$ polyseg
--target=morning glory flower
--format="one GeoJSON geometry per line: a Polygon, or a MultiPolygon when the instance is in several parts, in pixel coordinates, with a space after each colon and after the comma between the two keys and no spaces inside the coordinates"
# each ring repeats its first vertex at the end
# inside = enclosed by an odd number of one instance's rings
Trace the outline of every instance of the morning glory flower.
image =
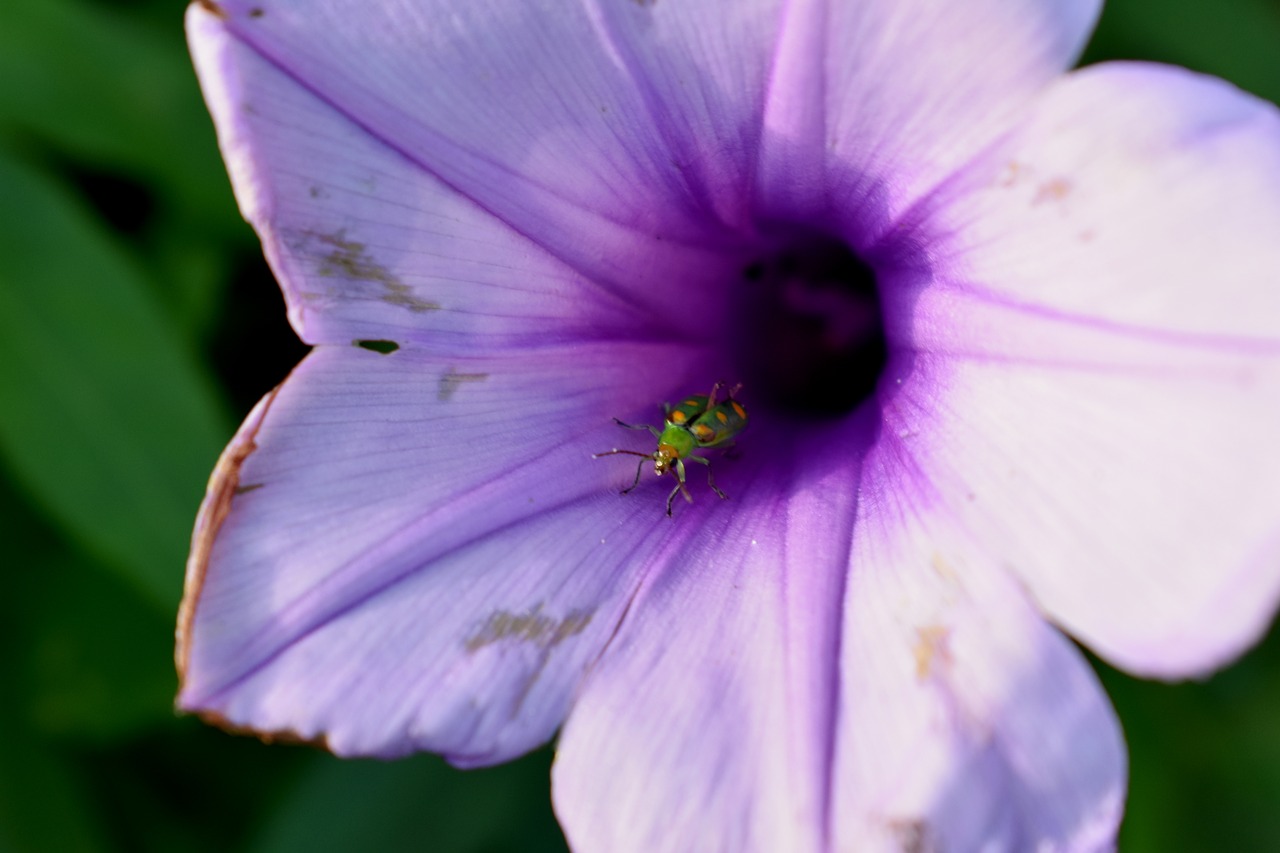
{"type": "Polygon", "coordinates": [[[309,357],[253,410],[218,464],[197,523],[179,631],[180,706],[230,726],[323,743],[336,754],[392,757],[429,749],[464,767],[505,761],[558,736],[552,798],[570,844],[579,851],[1094,850],[1113,845],[1127,781],[1123,738],[1105,695],[1072,638],[1129,673],[1173,679],[1205,674],[1235,657],[1267,629],[1280,582],[1280,120],[1275,109],[1217,80],[1149,63],[1071,68],[1099,12],[1096,0],[626,0],[494,2],[490,0],[201,0],[187,16],[193,54],[243,213],[259,233],[309,357]],[[716,381],[738,383],[751,419],[732,458],[709,452],[721,501],[690,465],[691,503],[663,512],[671,480],[647,474],[630,494],[634,458],[591,455],[617,447],[653,453],[653,436],[615,425],[660,421],[662,403],[708,392],[716,381]]]}

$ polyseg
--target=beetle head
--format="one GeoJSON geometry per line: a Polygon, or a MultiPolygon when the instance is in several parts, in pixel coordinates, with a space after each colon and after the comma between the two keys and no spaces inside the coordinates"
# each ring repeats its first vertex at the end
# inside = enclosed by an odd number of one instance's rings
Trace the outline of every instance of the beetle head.
{"type": "Polygon", "coordinates": [[[662,476],[671,468],[679,457],[678,453],[672,445],[663,444],[659,444],[658,448],[653,455],[655,475],[662,476]]]}

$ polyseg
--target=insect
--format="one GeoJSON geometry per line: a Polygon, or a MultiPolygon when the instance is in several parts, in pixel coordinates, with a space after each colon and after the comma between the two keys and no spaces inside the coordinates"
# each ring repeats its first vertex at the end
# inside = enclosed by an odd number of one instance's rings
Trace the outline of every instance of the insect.
{"type": "Polygon", "coordinates": [[[693,499],[686,486],[685,460],[696,462],[707,467],[709,487],[722,499],[728,498],[715,484],[708,459],[694,454],[698,448],[728,449],[733,446],[733,440],[748,424],[747,410],[733,397],[742,387],[740,383],[729,390],[723,402],[717,399],[725,384],[716,382],[708,395],[691,395],[675,405],[664,404],[665,424],[663,429],[648,425],[633,425],[614,418],[616,423],[627,429],[650,431],[658,440],[657,449],[651,453],[615,448],[609,451],[593,454],[593,459],[611,455],[631,455],[641,457],[633,484],[621,492],[630,493],[639,483],[645,460],[653,460],[655,474],[661,476],[672,471],[678,482],[667,499],[666,514],[672,517],[672,503],[679,492],[691,504],[693,499]]]}

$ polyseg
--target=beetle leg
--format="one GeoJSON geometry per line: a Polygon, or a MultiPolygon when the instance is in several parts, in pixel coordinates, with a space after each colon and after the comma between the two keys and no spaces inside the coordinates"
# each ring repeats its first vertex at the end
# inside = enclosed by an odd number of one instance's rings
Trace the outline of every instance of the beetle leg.
{"type": "Polygon", "coordinates": [[[739,382],[732,387],[729,391],[727,397],[731,400],[735,399],[736,394],[742,389],[743,383],[739,382]]]}
{"type": "Polygon", "coordinates": [[[598,458],[610,455],[631,455],[641,457],[641,460],[638,465],[635,480],[631,486],[621,491],[621,494],[626,494],[633,490],[638,484],[645,462],[653,459],[652,455],[630,450],[614,448],[609,451],[593,454],[591,458],[598,458]]]}
{"type": "Polygon", "coordinates": [[[644,465],[648,458],[648,457],[640,461],[637,467],[635,479],[632,485],[622,490],[619,494],[627,494],[636,488],[639,483],[644,465]]]}
{"type": "Polygon", "coordinates": [[[718,488],[714,482],[710,460],[703,457],[695,456],[686,457],[691,461],[697,461],[707,467],[708,481],[709,487],[722,499],[727,499],[727,495],[723,491],[718,488]]]}
{"type": "Polygon", "coordinates": [[[661,431],[654,426],[645,424],[639,425],[634,425],[626,423],[615,417],[613,419],[617,425],[633,430],[642,430],[647,429],[656,437],[660,437],[661,431]]]}
{"type": "Polygon", "coordinates": [[[723,386],[722,382],[717,381],[713,385],[709,395],[705,411],[709,411],[715,407],[717,400],[717,393],[723,386]]]}
{"type": "Polygon", "coordinates": [[[672,517],[672,507],[673,501],[677,493],[680,491],[681,486],[678,482],[669,495],[667,500],[666,509],[666,513],[668,517],[672,517]]]}
{"type": "Polygon", "coordinates": [[[682,459],[677,459],[675,463],[675,473],[677,480],[677,484],[668,497],[667,506],[667,514],[670,518],[672,514],[672,503],[677,493],[682,493],[687,503],[693,503],[693,499],[686,486],[686,473],[682,459]]]}
{"type": "Polygon", "coordinates": [[[719,498],[723,500],[727,499],[727,495],[719,488],[715,484],[712,474],[712,470],[709,462],[707,466],[708,481],[708,485],[719,498]]]}
{"type": "Polygon", "coordinates": [[[682,493],[687,503],[693,503],[693,499],[686,486],[686,471],[684,466],[683,459],[676,459],[676,465],[678,484],[678,488],[682,493]]]}

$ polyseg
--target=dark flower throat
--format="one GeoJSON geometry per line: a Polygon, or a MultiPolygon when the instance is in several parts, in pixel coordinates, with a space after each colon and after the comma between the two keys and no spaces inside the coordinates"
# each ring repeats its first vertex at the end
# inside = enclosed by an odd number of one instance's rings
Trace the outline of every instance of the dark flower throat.
{"type": "Polygon", "coordinates": [[[735,330],[742,379],[752,391],[753,397],[768,406],[803,416],[835,416],[852,411],[873,394],[887,359],[886,340],[875,271],[842,243],[829,240],[805,241],[748,264],[742,271],[743,314],[735,330]]]}

